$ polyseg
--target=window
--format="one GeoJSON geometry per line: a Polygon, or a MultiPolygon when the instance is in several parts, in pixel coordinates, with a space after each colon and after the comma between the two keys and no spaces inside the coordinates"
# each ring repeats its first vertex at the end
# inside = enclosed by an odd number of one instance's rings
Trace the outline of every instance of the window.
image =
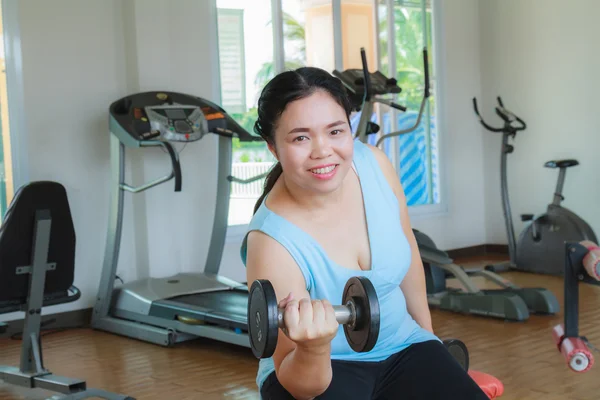
{"type": "MultiPolygon", "coordinates": [[[[362,67],[360,49],[365,48],[370,70],[378,69],[388,76],[394,76],[403,90],[397,101],[408,107],[407,113],[396,113],[381,109],[372,118],[380,121],[383,134],[414,124],[419,109],[423,87],[422,43],[428,43],[430,67],[434,56],[431,44],[431,8],[420,0],[409,1],[385,0],[217,0],[222,105],[243,126],[251,132],[256,118],[256,103],[261,90],[267,82],[279,72],[304,66],[314,66],[330,71],[362,67]],[[394,39],[388,49],[389,31],[394,31],[394,39]],[[392,19],[388,19],[388,4],[392,6],[392,19]]],[[[434,112],[433,90],[423,121],[414,133],[384,142],[384,148],[396,166],[405,189],[410,207],[439,203],[439,186],[437,170],[438,156],[434,112]]],[[[275,161],[264,142],[243,143],[234,140],[232,175],[246,179],[268,171],[275,161]]],[[[262,192],[263,179],[247,184],[233,183],[231,188],[229,225],[245,225],[250,221],[254,204],[262,192]]],[[[350,117],[354,127],[360,117],[359,111],[350,117]]]]}
{"type": "MultiPolygon", "coordinates": [[[[6,53],[4,43],[4,27],[2,23],[2,18],[0,18],[0,218],[3,218],[7,208],[7,204],[12,200],[13,192],[11,152],[9,115],[8,108],[8,101],[7,70],[6,53]]],[[[2,2],[0,2],[0,16],[3,16],[2,2]]]]}
{"type": "Polygon", "coordinates": [[[294,0],[281,0],[282,13],[284,58],[286,69],[293,69],[304,66],[318,67],[331,72],[335,67],[334,53],[332,50],[334,46],[332,9],[332,0],[315,1],[294,0]]]}
{"type": "MultiPolygon", "coordinates": [[[[412,127],[416,123],[423,95],[424,83],[423,49],[426,43],[431,87],[435,88],[434,52],[432,37],[432,12],[430,0],[398,0],[392,1],[378,0],[377,19],[379,35],[379,53],[380,69],[386,76],[394,76],[402,90],[396,101],[407,107],[408,111],[404,113],[387,110],[379,113],[383,134],[412,127]]],[[[383,145],[388,155],[394,162],[406,194],[408,205],[413,207],[440,204],[440,184],[438,170],[439,153],[435,120],[435,91],[431,89],[429,100],[426,104],[421,122],[413,132],[390,139],[386,139],[383,145]]]]}
{"type": "MultiPolygon", "coordinates": [[[[238,123],[251,133],[257,116],[257,100],[263,87],[275,74],[273,44],[273,32],[271,12],[271,0],[217,0],[218,22],[218,39],[222,106],[238,123]]],[[[246,179],[267,172],[272,166],[275,160],[263,142],[242,143],[235,139],[233,140],[232,175],[246,179]]],[[[262,192],[263,181],[259,180],[248,184],[232,183],[231,190],[228,225],[243,225],[249,222],[256,201],[262,192]]]]}

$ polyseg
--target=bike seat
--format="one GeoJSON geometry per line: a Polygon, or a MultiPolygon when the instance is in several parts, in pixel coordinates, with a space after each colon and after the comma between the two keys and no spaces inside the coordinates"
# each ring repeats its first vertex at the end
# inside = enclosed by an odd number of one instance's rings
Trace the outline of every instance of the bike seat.
{"type": "Polygon", "coordinates": [[[566,159],[564,160],[552,160],[545,163],[544,166],[548,168],[565,168],[579,165],[578,161],[574,159],[566,159]]]}

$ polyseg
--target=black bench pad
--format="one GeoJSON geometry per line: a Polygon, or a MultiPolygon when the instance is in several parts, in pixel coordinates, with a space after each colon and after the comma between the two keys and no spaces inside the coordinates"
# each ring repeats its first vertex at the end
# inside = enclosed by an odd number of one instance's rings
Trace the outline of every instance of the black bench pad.
{"type": "Polygon", "coordinates": [[[75,254],[76,237],[68,200],[66,190],[60,183],[49,181],[36,181],[23,186],[17,191],[0,227],[0,313],[5,312],[9,304],[15,307],[18,303],[25,304],[27,300],[30,274],[16,275],[16,267],[31,266],[32,262],[33,244],[36,210],[49,210],[51,217],[51,234],[47,262],[56,264],[56,269],[47,271],[45,283],[44,297],[53,305],[73,300],[66,298],[58,300],[70,290],[78,292],[71,287],[74,280],[75,254]]]}

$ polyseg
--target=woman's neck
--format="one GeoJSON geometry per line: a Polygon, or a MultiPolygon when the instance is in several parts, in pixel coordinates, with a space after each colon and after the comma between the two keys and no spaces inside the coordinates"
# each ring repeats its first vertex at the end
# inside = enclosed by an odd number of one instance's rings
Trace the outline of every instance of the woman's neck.
{"type": "Polygon", "coordinates": [[[339,209],[339,206],[342,202],[347,184],[345,179],[338,188],[331,192],[327,193],[318,193],[314,191],[308,191],[305,189],[296,185],[292,182],[288,182],[282,175],[281,186],[282,191],[285,192],[290,201],[298,205],[301,209],[314,215],[324,214],[329,214],[331,210],[339,209]]]}

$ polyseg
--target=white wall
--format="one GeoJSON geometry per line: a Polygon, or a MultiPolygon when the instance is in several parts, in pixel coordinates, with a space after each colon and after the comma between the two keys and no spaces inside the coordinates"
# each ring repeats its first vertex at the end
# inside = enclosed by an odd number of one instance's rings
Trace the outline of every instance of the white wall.
{"type": "MultiPolygon", "coordinates": [[[[75,285],[82,291],[82,298],[76,302],[43,310],[48,313],[91,307],[95,298],[103,262],[108,216],[109,140],[107,108],[112,102],[129,93],[142,90],[175,90],[214,99],[218,89],[216,58],[210,53],[215,49],[216,23],[209,11],[210,0],[180,0],[168,3],[160,0],[101,0],[82,2],[75,0],[56,0],[52,2],[38,1],[19,2],[18,6],[23,64],[24,115],[27,122],[28,171],[30,180],[50,179],[61,182],[67,189],[77,236],[75,285]]],[[[118,273],[125,281],[150,275],[160,276],[203,268],[210,236],[207,222],[212,220],[211,210],[215,202],[216,139],[206,138],[199,142],[189,143],[180,156],[183,172],[183,192],[174,194],[172,181],[135,196],[136,213],[132,213],[133,195],[126,194],[124,226],[118,273]],[[152,217],[145,223],[146,212],[152,217]]],[[[137,185],[165,174],[170,170],[170,162],[166,154],[157,149],[141,150],[127,150],[127,182],[137,185]]],[[[1,316],[2,320],[20,318],[22,314],[14,313],[1,316]]]]}
{"type": "MultiPolygon", "coordinates": [[[[107,108],[110,102],[126,93],[125,70],[122,41],[123,33],[122,7],[119,0],[102,2],[55,1],[20,2],[18,6],[23,65],[24,116],[28,127],[26,140],[29,180],[57,180],[65,186],[68,193],[77,236],[76,276],[75,283],[84,293],[84,299],[67,306],[52,307],[52,311],[68,308],[83,308],[95,294],[94,287],[99,275],[104,244],[104,227],[106,223],[106,185],[108,162],[107,108]]],[[[2,316],[3,320],[13,319],[17,314],[2,316]]],[[[15,135],[24,133],[11,132],[15,135]]]]}
{"type": "MultiPolygon", "coordinates": [[[[48,313],[91,307],[95,297],[103,261],[107,225],[109,164],[107,111],[110,103],[131,92],[158,89],[183,91],[218,101],[218,86],[215,18],[210,12],[210,0],[180,0],[168,3],[160,0],[102,0],[83,2],[75,0],[56,0],[52,2],[32,1],[19,3],[23,64],[25,116],[28,128],[27,135],[29,180],[52,179],[62,182],[68,190],[77,235],[76,284],[84,294],[78,302],[44,310],[48,313]]],[[[478,2],[474,0],[453,0],[451,7],[440,0],[438,38],[442,40],[436,54],[440,59],[440,97],[437,101],[444,106],[441,117],[445,170],[441,171],[446,181],[448,211],[442,215],[414,218],[414,226],[428,233],[443,248],[456,248],[483,243],[485,238],[484,171],[483,136],[472,113],[470,99],[481,94],[478,2]]],[[[215,196],[216,139],[206,137],[200,142],[189,144],[180,156],[184,175],[183,193],[174,193],[171,181],[142,194],[126,195],[124,227],[118,273],[125,281],[150,276],[164,276],[183,271],[197,271],[203,268],[210,232],[215,196]]],[[[165,173],[169,167],[168,157],[159,150],[127,150],[127,180],[136,185],[165,173]]],[[[221,273],[238,280],[245,280],[245,271],[239,257],[239,240],[226,243],[221,273]]],[[[1,320],[15,319],[21,315],[4,315],[1,320]]]]}
{"type": "MultiPolygon", "coordinates": [[[[508,177],[513,216],[517,236],[523,226],[519,214],[543,212],[552,198],[558,175],[557,170],[544,168],[542,164],[551,159],[576,158],[581,162],[579,166],[568,169],[563,193],[566,199],[563,204],[578,213],[600,233],[600,213],[598,209],[600,189],[597,173],[600,165],[597,154],[600,143],[600,129],[597,123],[597,116],[600,105],[600,83],[596,77],[600,68],[600,54],[596,51],[600,28],[596,17],[600,14],[600,3],[594,0],[575,0],[567,2],[558,0],[488,0],[480,2],[481,70],[483,93],[479,99],[484,117],[499,125],[499,120],[493,109],[497,95],[501,95],[506,106],[524,119],[529,127],[514,140],[515,151],[509,155],[508,177]]],[[[482,130],[485,179],[486,230],[488,243],[507,243],[501,204],[499,176],[500,148],[500,136],[482,130]]]]}
{"type": "Polygon", "coordinates": [[[483,156],[481,151],[483,138],[478,129],[478,123],[472,112],[471,98],[480,94],[481,88],[480,71],[478,0],[453,0],[449,2],[441,0],[435,2],[434,16],[440,20],[433,26],[440,29],[434,33],[437,44],[434,57],[438,58],[438,88],[441,98],[437,99],[438,104],[440,147],[442,153],[440,173],[447,207],[447,211],[441,215],[417,217],[411,218],[414,227],[424,232],[433,238],[439,248],[450,249],[466,247],[485,243],[484,204],[484,177],[482,168],[483,156]]]}
{"type": "MultiPolygon", "coordinates": [[[[217,141],[215,136],[211,135],[187,145],[179,143],[174,146],[181,151],[180,157],[183,179],[182,193],[174,193],[172,181],[153,188],[141,194],[129,195],[137,204],[133,225],[136,229],[135,234],[138,241],[135,246],[137,261],[128,262],[122,258],[119,264],[120,276],[127,281],[138,278],[166,276],[185,271],[197,271],[203,269],[211,233],[212,217],[216,199],[216,185],[217,141]]],[[[136,0],[129,6],[134,32],[132,63],[136,64],[132,76],[138,72],[133,91],[161,90],[172,90],[195,95],[214,100],[218,91],[218,70],[216,41],[207,38],[216,38],[216,22],[208,6],[211,1],[180,0],[173,2],[158,0],[136,0]]],[[[143,173],[135,179],[136,183],[147,182],[170,171],[170,158],[160,149],[135,151],[135,160],[143,173]]],[[[123,243],[130,243],[131,238],[123,238],[123,243]]]]}

